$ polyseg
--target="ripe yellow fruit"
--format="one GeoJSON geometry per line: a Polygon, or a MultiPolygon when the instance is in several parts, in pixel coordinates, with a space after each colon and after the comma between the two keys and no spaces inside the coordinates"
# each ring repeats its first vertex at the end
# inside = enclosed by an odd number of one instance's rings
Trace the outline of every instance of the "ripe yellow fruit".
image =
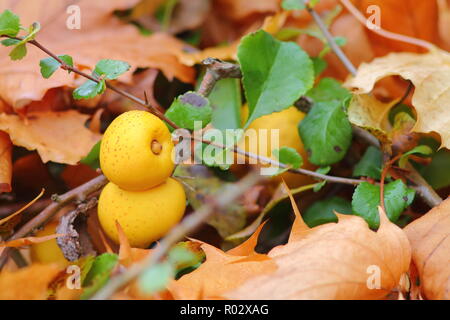
{"type": "Polygon", "coordinates": [[[153,241],[157,240],[167,233],[172,227],[180,221],[184,213],[186,206],[186,198],[184,190],[180,183],[172,178],[168,178],[165,182],[155,187],[145,191],[127,191],[110,182],[101,193],[98,205],[98,215],[100,223],[104,231],[111,239],[117,243],[119,242],[118,233],[116,226],[116,220],[118,221],[133,248],[134,247],[144,248],[149,246],[153,241]]]}
{"type": "MultiPolygon", "coordinates": [[[[31,245],[30,250],[30,255],[33,262],[37,262],[46,264],[49,263],[61,263],[65,264],[68,263],[63,254],[61,250],[57,244],[56,239],[53,239],[48,241],[31,245]]],[[[42,237],[54,234],[56,233],[57,222],[50,222],[41,230],[36,233],[35,237],[42,237]]]]}
{"type": "MultiPolygon", "coordinates": [[[[256,130],[258,143],[263,143],[259,140],[261,139],[258,133],[260,129],[266,129],[268,130],[279,129],[279,143],[278,148],[285,147],[289,147],[295,149],[303,157],[303,164],[302,168],[307,169],[314,170],[315,166],[308,162],[308,155],[305,149],[298,132],[298,124],[303,120],[306,115],[295,107],[294,106],[280,112],[276,112],[259,118],[252,122],[246,130],[256,130]]],[[[315,181],[309,176],[286,172],[281,175],[290,187],[298,187],[312,183],[315,181]]],[[[271,141],[271,135],[269,131],[266,137],[265,148],[257,149],[257,153],[262,156],[271,157],[272,151],[277,145],[271,141]]],[[[242,140],[238,145],[247,152],[256,152],[256,150],[251,149],[248,144],[242,140]]],[[[244,105],[242,112],[242,116],[248,115],[248,107],[244,105]]],[[[274,180],[279,181],[279,177],[274,180]]]]}
{"type": "Polygon", "coordinates": [[[109,180],[123,189],[133,191],[140,191],[149,189],[162,183],[171,175],[174,168],[174,163],[172,160],[172,151],[174,147],[169,130],[162,120],[155,116],[145,111],[129,111],[116,118],[107,129],[102,140],[100,151],[100,165],[103,172],[109,180]]]}

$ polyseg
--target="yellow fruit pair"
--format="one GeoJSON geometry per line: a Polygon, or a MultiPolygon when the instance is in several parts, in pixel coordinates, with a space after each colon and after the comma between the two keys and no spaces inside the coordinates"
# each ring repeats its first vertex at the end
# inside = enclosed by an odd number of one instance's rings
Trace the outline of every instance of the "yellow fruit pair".
{"type": "Polygon", "coordinates": [[[172,157],[173,144],[170,133],[164,122],[155,116],[145,111],[129,111],[116,118],[107,129],[102,140],[100,151],[100,166],[106,177],[111,181],[103,190],[99,199],[98,210],[99,221],[106,234],[115,242],[119,241],[116,221],[120,224],[131,245],[135,247],[146,247],[169,231],[173,226],[181,220],[186,206],[186,199],[183,187],[175,180],[170,177],[174,168],[172,157]]]}

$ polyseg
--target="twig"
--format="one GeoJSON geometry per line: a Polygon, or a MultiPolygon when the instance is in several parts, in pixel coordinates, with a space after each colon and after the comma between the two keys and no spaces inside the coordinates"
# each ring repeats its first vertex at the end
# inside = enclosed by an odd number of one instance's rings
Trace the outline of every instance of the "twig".
{"type": "Polygon", "coordinates": [[[328,44],[344,65],[348,71],[354,75],[356,75],[357,71],[355,67],[342,50],[336,42],[323,21],[319,15],[314,9],[307,5],[307,10],[311,15],[327,40],[328,44]]]}
{"type": "MultiPolygon", "coordinates": [[[[24,225],[8,239],[8,241],[15,240],[26,236],[44,224],[58,212],[63,207],[69,203],[76,200],[85,200],[88,195],[100,189],[108,182],[105,176],[101,175],[78,187],[58,197],[58,202],[54,202],[47,207],[31,220],[24,225]]],[[[0,257],[0,269],[6,261],[9,248],[5,248],[5,249],[0,257]]]]}
{"type": "Polygon", "coordinates": [[[204,77],[199,88],[198,93],[199,93],[206,97],[210,94],[219,80],[227,78],[241,78],[242,76],[241,70],[239,65],[234,64],[222,61],[217,59],[211,58],[207,58],[201,63],[208,68],[207,69],[204,77]]]}
{"type": "MultiPolygon", "coordinates": [[[[365,181],[364,180],[339,177],[325,175],[317,172],[299,168],[300,169],[294,169],[285,164],[282,163],[265,156],[263,156],[245,151],[241,149],[234,145],[230,150],[237,154],[243,155],[243,156],[254,159],[258,161],[263,164],[269,164],[279,168],[288,169],[289,172],[306,175],[313,177],[320,180],[325,180],[331,182],[345,184],[353,185],[357,185],[365,181]]],[[[191,137],[192,140],[197,142],[204,143],[218,148],[225,149],[228,147],[218,143],[196,138],[195,137],[191,137]]]]}
{"type": "Polygon", "coordinates": [[[163,258],[174,244],[182,239],[187,234],[195,230],[209,217],[218,210],[228,206],[242,195],[243,192],[259,182],[263,179],[259,174],[251,173],[233,186],[227,186],[220,191],[221,197],[217,198],[214,203],[209,203],[204,205],[192,214],[188,216],[179,224],[170,231],[162,240],[150,255],[140,262],[136,263],[125,272],[112,278],[99,292],[92,297],[92,300],[104,300],[110,298],[113,294],[145,271],[153,266],[163,258]]]}

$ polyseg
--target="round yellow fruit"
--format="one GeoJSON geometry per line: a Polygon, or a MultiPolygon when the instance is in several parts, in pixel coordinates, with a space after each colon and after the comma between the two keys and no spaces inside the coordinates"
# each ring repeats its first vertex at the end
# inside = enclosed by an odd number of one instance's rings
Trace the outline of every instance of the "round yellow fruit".
{"type": "MultiPolygon", "coordinates": [[[[295,149],[303,157],[303,164],[302,168],[307,169],[314,170],[315,166],[308,162],[308,155],[305,149],[298,132],[298,124],[303,120],[306,115],[294,106],[280,112],[276,112],[259,118],[252,122],[246,130],[255,130],[258,142],[265,148],[260,148],[256,145],[257,148],[250,148],[248,143],[242,140],[237,146],[248,152],[253,152],[262,156],[274,158],[272,152],[274,148],[289,147],[295,149]],[[270,130],[279,129],[279,142],[278,146],[271,141],[271,137],[270,130]],[[265,141],[260,141],[261,138],[259,134],[261,128],[269,130],[265,137],[265,141]]],[[[281,175],[290,187],[299,187],[307,184],[314,183],[314,180],[308,176],[286,172],[281,175]]],[[[248,115],[248,107],[244,105],[242,112],[242,116],[248,115]]]]}
{"type": "Polygon", "coordinates": [[[116,220],[120,224],[132,247],[147,248],[151,243],[165,235],[172,227],[180,221],[184,213],[186,206],[186,198],[184,190],[180,183],[172,178],[168,178],[165,182],[155,187],[145,191],[127,191],[122,189],[113,183],[109,183],[103,190],[100,196],[98,206],[98,215],[100,223],[104,231],[111,239],[117,243],[119,242],[118,233],[116,225],[116,220]]]}
{"type": "MultiPolygon", "coordinates": [[[[31,245],[30,250],[30,255],[33,262],[37,262],[46,264],[49,263],[68,263],[63,254],[61,250],[57,244],[56,239],[53,239],[48,241],[31,245]]],[[[57,226],[57,222],[50,222],[41,230],[36,233],[35,237],[42,237],[55,234],[57,226]]]]}
{"type": "Polygon", "coordinates": [[[100,165],[103,172],[109,180],[123,189],[133,191],[140,191],[149,189],[162,183],[171,175],[174,168],[174,163],[172,160],[172,151],[174,147],[170,133],[164,122],[157,117],[145,111],[129,111],[116,118],[107,129],[102,140],[100,151],[100,165]]]}

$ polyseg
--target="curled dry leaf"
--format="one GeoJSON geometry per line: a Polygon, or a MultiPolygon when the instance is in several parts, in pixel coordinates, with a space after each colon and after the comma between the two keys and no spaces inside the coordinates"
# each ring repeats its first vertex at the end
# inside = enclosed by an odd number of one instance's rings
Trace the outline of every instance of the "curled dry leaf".
{"type": "Polygon", "coordinates": [[[413,262],[419,273],[422,294],[428,299],[450,299],[450,197],[438,206],[434,208],[422,217],[409,224],[404,230],[408,236],[412,249],[412,256],[413,262]]]}
{"type": "Polygon", "coordinates": [[[48,264],[44,265],[38,264],[34,264],[31,266],[11,272],[5,270],[0,273],[0,300],[43,300],[48,298],[49,294],[49,287],[53,281],[63,269],[62,267],[55,264],[48,264]]]}
{"type": "Polygon", "coordinates": [[[265,1],[257,0],[217,0],[218,4],[222,7],[223,12],[225,12],[230,19],[240,20],[245,18],[252,14],[263,13],[273,13],[279,10],[279,0],[263,0],[265,1]]]}
{"type": "Polygon", "coordinates": [[[25,120],[16,115],[0,114],[0,129],[8,132],[14,144],[32,150],[37,150],[43,162],[53,161],[58,163],[75,164],[81,159],[88,154],[95,143],[99,140],[101,136],[90,131],[84,125],[90,116],[81,114],[74,110],[63,112],[48,112],[30,113],[25,120]]]}
{"type": "MultiPolygon", "coordinates": [[[[70,0],[55,1],[41,0],[29,1],[23,0],[18,1],[8,0],[0,2],[0,12],[6,9],[10,9],[20,16],[22,24],[27,26],[36,21],[41,22],[42,28],[36,39],[58,54],[65,54],[72,55],[77,66],[93,68],[100,59],[112,59],[126,61],[132,65],[132,69],[119,79],[125,82],[131,82],[133,71],[140,67],[148,67],[160,69],[170,79],[176,77],[185,82],[193,82],[195,72],[177,61],[176,54],[184,49],[185,44],[169,35],[157,33],[147,37],[142,35],[136,27],[122,22],[112,14],[116,10],[127,9],[137,4],[139,0],[119,0],[101,1],[81,0],[76,2],[82,16],[80,28],[68,28],[68,22],[73,20],[73,12],[66,13],[68,6],[75,4],[70,0]]],[[[48,57],[35,47],[29,45],[29,53],[25,59],[19,63],[11,61],[8,56],[10,48],[0,47],[0,95],[7,103],[16,108],[20,108],[35,100],[41,100],[46,92],[52,88],[66,86],[75,87],[75,75],[59,71],[50,79],[43,79],[39,70],[39,60],[48,57]]]]}
{"type": "Polygon", "coordinates": [[[338,214],[339,220],[337,224],[327,224],[311,229],[306,226],[298,214],[288,244],[274,248],[268,254],[278,267],[274,273],[254,277],[235,290],[228,292],[224,296],[230,299],[377,299],[385,297],[399,282],[401,275],[408,270],[410,261],[410,248],[406,236],[403,231],[388,220],[384,213],[380,209],[381,225],[377,232],[370,230],[364,220],[357,216],[343,215],[338,214]],[[377,287],[377,277],[379,277],[379,287],[377,287]]]}
{"type": "Polygon", "coordinates": [[[7,133],[0,131],[0,193],[7,192],[11,192],[12,165],[12,143],[7,133]]]}
{"type": "Polygon", "coordinates": [[[450,116],[447,109],[450,104],[450,56],[447,52],[436,49],[426,54],[404,53],[392,53],[384,57],[375,59],[370,63],[365,63],[361,65],[356,76],[348,80],[345,85],[353,91],[353,93],[361,95],[371,92],[377,81],[389,76],[398,75],[407,80],[411,80],[415,87],[415,91],[412,99],[412,103],[417,113],[417,122],[413,131],[422,133],[437,132],[441,137],[443,147],[450,148],[450,116]]]}
{"type": "Polygon", "coordinates": [[[97,205],[97,198],[91,198],[85,203],[81,204],[74,210],[70,211],[62,216],[56,230],[60,234],[64,234],[56,240],[63,253],[65,258],[69,261],[75,261],[86,255],[95,254],[95,252],[89,234],[87,231],[87,224],[86,222],[89,211],[97,205]]]}

